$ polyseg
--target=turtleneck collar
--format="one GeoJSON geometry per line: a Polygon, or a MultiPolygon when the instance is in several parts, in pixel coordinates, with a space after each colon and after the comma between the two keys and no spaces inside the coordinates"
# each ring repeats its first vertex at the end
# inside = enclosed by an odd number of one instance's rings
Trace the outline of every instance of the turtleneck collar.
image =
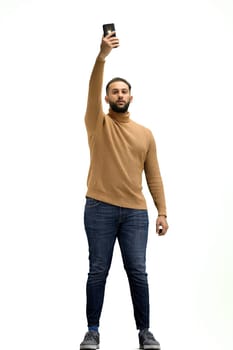
{"type": "Polygon", "coordinates": [[[126,123],[130,121],[130,113],[128,112],[122,113],[118,113],[114,111],[111,109],[109,109],[109,113],[108,114],[112,119],[121,123],[126,123]]]}

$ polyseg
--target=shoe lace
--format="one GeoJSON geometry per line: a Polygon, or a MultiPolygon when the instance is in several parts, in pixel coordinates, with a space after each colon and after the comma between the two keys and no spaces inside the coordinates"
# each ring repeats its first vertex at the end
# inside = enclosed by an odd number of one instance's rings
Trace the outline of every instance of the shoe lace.
{"type": "Polygon", "coordinates": [[[142,334],[143,337],[148,340],[152,340],[155,341],[155,339],[153,335],[150,331],[146,330],[148,331],[144,331],[142,334]]]}
{"type": "Polygon", "coordinates": [[[146,337],[151,340],[155,340],[155,339],[152,333],[148,331],[146,334],[146,337]]]}
{"type": "Polygon", "coordinates": [[[94,333],[93,335],[93,332],[87,332],[85,336],[85,341],[91,340],[95,339],[95,341],[97,337],[94,333]]]}

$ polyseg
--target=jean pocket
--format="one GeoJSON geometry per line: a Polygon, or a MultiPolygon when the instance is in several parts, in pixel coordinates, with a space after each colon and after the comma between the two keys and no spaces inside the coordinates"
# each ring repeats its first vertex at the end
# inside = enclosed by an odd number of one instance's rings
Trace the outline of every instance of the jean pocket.
{"type": "Polygon", "coordinates": [[[87,197],[86,200],[86,208],[92,208],[96,207],[101,204],[101,201],[97,200],[93,198],[87,197]]]}

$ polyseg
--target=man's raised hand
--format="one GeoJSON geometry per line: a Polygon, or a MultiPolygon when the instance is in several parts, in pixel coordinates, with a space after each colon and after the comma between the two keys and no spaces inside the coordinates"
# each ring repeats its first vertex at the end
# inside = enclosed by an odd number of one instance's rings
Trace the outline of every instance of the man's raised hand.
{"type": "Polygon", "coordinates": [[[103,35],[100,48],[99,58],[100,56],[103,60],[106,56],[108,56],[111,51],[113,48],[117,48],[119,45],[119,40],[115,35],[114,37],[115,32],[111,32],[106,36],[104,37],[103,35]]]}

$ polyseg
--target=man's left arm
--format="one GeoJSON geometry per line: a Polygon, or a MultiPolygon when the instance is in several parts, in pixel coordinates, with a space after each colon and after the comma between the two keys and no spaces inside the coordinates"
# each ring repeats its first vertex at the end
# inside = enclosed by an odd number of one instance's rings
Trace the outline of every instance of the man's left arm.
{"type": "Polygon", "coordinates": [[[161,175],[158,161],[155,141],[151,132],[150,137],[149,147],[146,158],[144,166],[145,175],[149,190],[151,194],[156,207],[158,211],[158,216],[156,222],[156,232],[160,235],[165,235],[168,229],[167,216],[166,203],[163,183],[161,175]]]}

